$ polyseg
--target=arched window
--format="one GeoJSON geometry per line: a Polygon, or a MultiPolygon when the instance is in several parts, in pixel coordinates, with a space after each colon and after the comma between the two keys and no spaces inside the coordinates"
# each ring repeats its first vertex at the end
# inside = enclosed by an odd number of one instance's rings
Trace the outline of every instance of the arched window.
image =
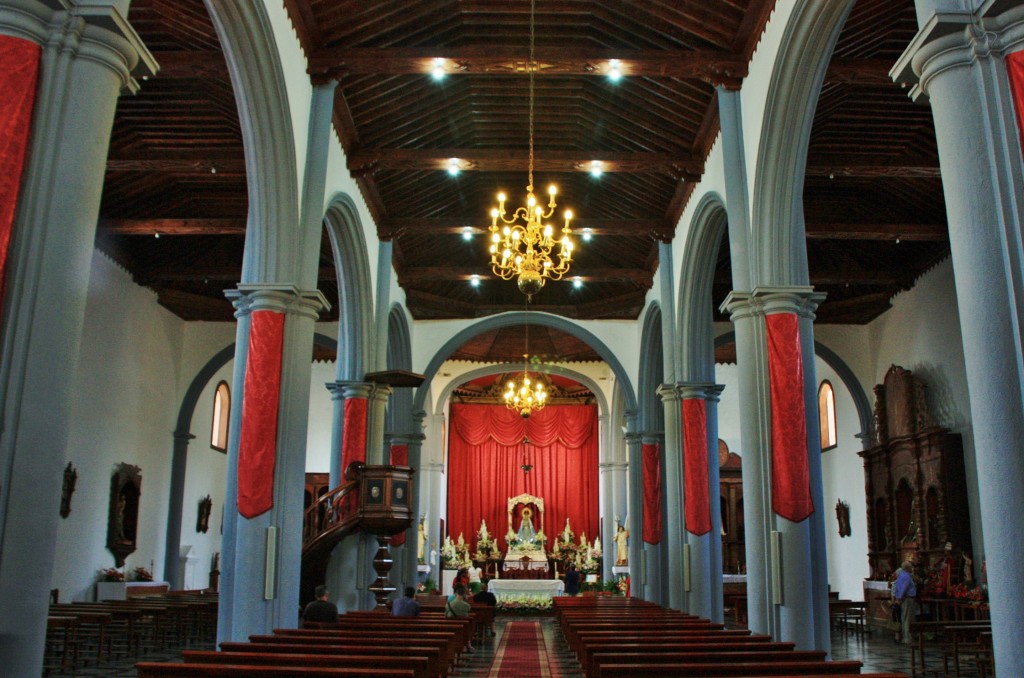
{"type": "Polygon", "coordinates": [[[217,386],[215,391],[212,422],[211,447],[222,452],[227,452],[228,425],[230,409],[230,390],[227,382],[221,381],[217,386]]]}
{"type": "Polygon", "coordinates": [[[822,451],[833,448],[837,445],[836,419],[833,387],[828,380],[823,380],[819,388],[818,396],[820,438],[822,451]]]}

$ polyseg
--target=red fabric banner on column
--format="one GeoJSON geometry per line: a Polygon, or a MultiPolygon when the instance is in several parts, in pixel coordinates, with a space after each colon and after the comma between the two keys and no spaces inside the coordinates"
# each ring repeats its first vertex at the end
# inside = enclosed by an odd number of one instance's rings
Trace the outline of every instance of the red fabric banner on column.
{"type": "Polygon", "coordinates": [[[662,493],[660,448],[659,444],[642,444],[643,495],[643,541],[649,544],[659,544],[662,536],[662,493]]]}
{"type": "Polygon", "coordinates": [[[18,38],[0,35],[0,91],[3,95],[0,99],[0,169],[0,230],[0,312],[2,312],[5,293],[7,270],[7,259],[22,176],[27,154],[41,53],[41,47],[33,42],[18,38]]]}
{"type": "Polygon", "coordinates": [[[772,479],[773,509],[779,515],[793,522],[800,522],[814,512],[810,491],[808,454],[803,381],[802,353],[797,315],[790,313],[766,315],[771,409],[772,445],[772,479]]]}
{"type": "Polygon", "coordinates": [[[698,536],[706,534],[711,530],[708,477],[708,444],[706,410],[706,401],[702,398],[687,398],[682,401],[684,451],[684,500],[686,529],[693,534],[698,536]]]}
{"type": "Polygon", "coordinates": [[[261,310],[251,313],[249,344],[244,384],[238,466],[238,489],[237,504],[240,515],[252,519],[273,507],[273,489],[281,379],[282,356],[285,316],[279,312],[261,310]]]}
{"type": "MultiPolygon", "coordinates": [[[[392,445],[390,449],[390,464],[397,466],[408,466],[408,445],[404,444],[392,445]]],[[[406,540],[406,533],[402,532],[393,536],[390,543],[393,546],[400,546],[404,544],[406,540]]]]}
{"type": "Polygon", "coordinates": [[[366,462],[368,399],[359,397],[350,397],[345,400],[344,407],[343,433],[341,457],[342,465],[342,473],[344,474],[350,464],[357,461],[366,462]]]}
{"type": "Polygon", "coordinates": [[[1009,84],[1016,114],[1020,144],[1024,148],[1024,51],[1017,51],[1006,56],[1006,65],[1009,78],[1009,84]]]}

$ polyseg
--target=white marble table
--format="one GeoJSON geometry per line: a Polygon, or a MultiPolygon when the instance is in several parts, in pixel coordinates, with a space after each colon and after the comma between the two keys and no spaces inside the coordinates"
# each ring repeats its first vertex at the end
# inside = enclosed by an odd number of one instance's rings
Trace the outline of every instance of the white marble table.
{"type": "Polygon", "coordinates": [[[488,582],[488,590],[500,599],[504,596],[528,595],[537,596],[561,596],[564,592],[564,581],[553,579],[531,580],[494,579],[488,582]]]}

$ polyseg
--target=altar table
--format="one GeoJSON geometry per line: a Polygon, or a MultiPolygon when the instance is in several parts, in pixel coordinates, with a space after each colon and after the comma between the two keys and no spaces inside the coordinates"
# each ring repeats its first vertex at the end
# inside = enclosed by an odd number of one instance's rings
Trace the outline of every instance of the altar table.
{"type": "Polygon", "coordinates": [[[564,581],[553,579],[529,580],[495,579],[488,582],[488,590],[500,599],[504,596],[528,595],[537,596],[561,596],[564,592],[564,581]]]}

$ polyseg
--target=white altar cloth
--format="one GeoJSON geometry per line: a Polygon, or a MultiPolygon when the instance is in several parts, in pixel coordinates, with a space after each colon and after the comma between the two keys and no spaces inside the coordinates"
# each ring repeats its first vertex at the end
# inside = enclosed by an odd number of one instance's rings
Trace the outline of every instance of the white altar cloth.
{"type": "Polygon", "coordinates": [[[488,583],[488,590],[500,599],[504,596],[528,595],[537,596],[561,596],[564,592],[564,581],[552,579],[532,580],[492,579],[488,583]]]}

